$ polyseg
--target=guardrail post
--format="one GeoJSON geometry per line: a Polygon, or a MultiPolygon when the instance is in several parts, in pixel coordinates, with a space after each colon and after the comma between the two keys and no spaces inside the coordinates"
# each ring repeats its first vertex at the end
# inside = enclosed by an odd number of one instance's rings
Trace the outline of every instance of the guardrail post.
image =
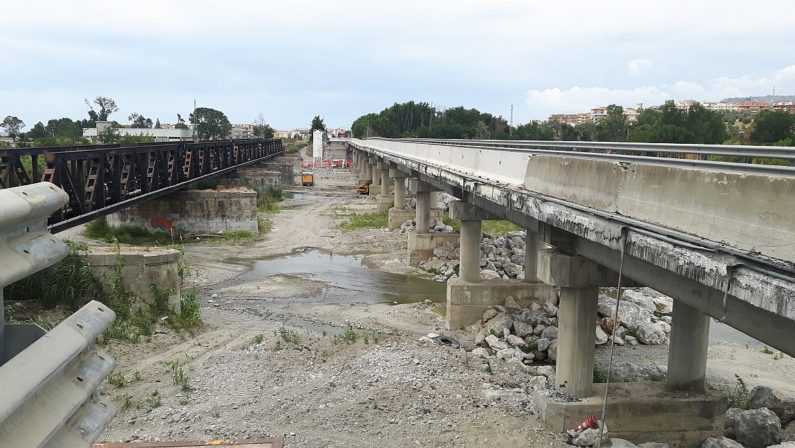
{"type": "Polygon", "coordinates": [[[116,412],[115,404],[96,396],[96,389],[116,365],[111,357],[94,347],[94,339],[115,320],[115,313],[103,304],[92,301],[48,332],[33,324],[4,324],[4,308],[2,288],[53,264],[67,255],[69,249],[64,242],[50,234],[47,229],[47,217],[67,203],[68,195],[50,182],[40,183],[0,190],[0,386],[0,447],[88,447],[97,439],[116,412]]]}

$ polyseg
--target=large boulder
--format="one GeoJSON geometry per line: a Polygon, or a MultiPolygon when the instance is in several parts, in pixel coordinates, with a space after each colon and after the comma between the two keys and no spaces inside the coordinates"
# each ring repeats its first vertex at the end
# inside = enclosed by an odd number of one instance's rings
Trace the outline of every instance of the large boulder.
{"type": "Polygon", "coordinates": [[[640,325],[637,329],[638,340],[642,343],[648,345],[659,345],[667,343],[667,337],[665,329],[665,322],[648,322],[640,325]]]}
{"type": "Polygon", "coordinates": [[[487,343],[489,347],[495,350],[503,350],[509,348],[508,343],[500,339],[493,335],[490,335],[485,338],[485,342],[487,343]]]}
{"type": "Polygon", "coordinates": [[[609,338],[608,334],[599,326],[596,326],[596,330],[595,343],[598,347],[598,345],[603,345],[607,343],[609,338]]]}
{"type": "MultiPolygon", "coordinates": [[[[619,319],[628,329],[636,330],[643,323],[651,322],[652,314],[651,312],[637,304],[622,300],[619,309],[619,319]]],[[[598,313],[603,316],[613,317],[615,314],[616,300],[604,295],[600,295],[598,305],[598,313]]]]}
{"type": "Polygon", "coordinates": [[[489,333],[502,336],[506,329],[510,331],[513,325],[513,321],[506,313],[500,313],[490,320],[487,324],[486,328],[489,333]]]}
{"type": "Polygon", "coordinates": [[[780,419],[782,426],[787,424],[795,419],[795,397],[784,395],[768,387],[759,386],[752,389],[749,401],[749,408],[753,409],[762,408],[767,408],[776,414],[780,419]]]}
{"type": "Polygon", "coordinates": [[[726,437],[710,437],[703,441],[700,447],[703,448],[744,448],[741,444],[733,440],[726,437]]]}
{"type": "Polygon", "coordinates": [[[733,408],[728,410],[726,414],[725,427],[726,435],[733,438],[742,444],[745,448],[762,448],[780,443],[782,436],[781,424],[778,416],[767,408],[754,409],[745,411],[733,408]]]}
{"type": "Polygon", "coordinates": [[[518,336],[524,338],[533,335],[534,330],[533,326],[523,321],[518,320],[514,320],[513,323],[514,333],[518,336]]]}

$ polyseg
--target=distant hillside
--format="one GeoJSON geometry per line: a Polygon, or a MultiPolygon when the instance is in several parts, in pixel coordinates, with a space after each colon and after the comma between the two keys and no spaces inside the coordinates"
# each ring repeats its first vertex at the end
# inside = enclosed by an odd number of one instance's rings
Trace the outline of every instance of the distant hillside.
{"type": "Polygon", "coordinates": [[[795,102],[795,95],[767,95],[765,96],[735,97],[731,98],[727,98],[719,101],[725,103],[737,103],[747,101],[761,101],[770,103],[779,102],[795,102]]]}

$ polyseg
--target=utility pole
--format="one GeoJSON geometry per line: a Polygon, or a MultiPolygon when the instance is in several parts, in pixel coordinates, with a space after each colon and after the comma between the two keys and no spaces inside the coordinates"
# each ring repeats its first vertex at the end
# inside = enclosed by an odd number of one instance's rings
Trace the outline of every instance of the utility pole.
{"type": "Polygon", "coordinates": [[[513,120],[513,111],[514,107],[513,104],[511,104],[510,109],[510,116],[509,135],[509,139],[512,138],[513,120]]]}
{"type": "Polygon", "coordinates": [[[194,123],[192,124],[194,125],[193,130],[193,137],[194,143],[198,143],[198,134],[197,130],[198,118],[196,112],[197,106],[196,99],[194,99],[193,118],[194,123]]]}

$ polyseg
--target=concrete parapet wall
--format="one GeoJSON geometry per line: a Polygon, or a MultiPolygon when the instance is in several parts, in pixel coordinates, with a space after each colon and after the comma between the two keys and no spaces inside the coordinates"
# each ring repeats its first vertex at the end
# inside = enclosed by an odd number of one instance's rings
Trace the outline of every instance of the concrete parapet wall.
{"type": "Polygon", "coordinates": [[[792,218],[795,214],[795,202],[791,199],[795,188],[795,179],[781,176],[736,173],[723,171],[640,164],[626,164],[614,162],[540,155],[535,155],[529,158],[524,186],[530,190],[596,209],[618,214],[707,239],[747,251],[756,251],[771,257],[795,262],[795,229],[792,225],[792,218]]]}
{"type": "Polygon", "coordinates": [[[114,273],[118,264],[121,264],[122,290],[148,303],[152,302],[151,284],[162,290],[168,291],[168,304],[178,312],[180,308],[180,292],[181,280],[179,276],[179,265],[182,255],[178,250],[158,248],[154,249],[138,249],[134,250],[123,248],[117,254],[113,249],[105,248],[93,248],[86,256],[87,261],[95,275],[102,279],[109,280],[114,273]]]}
{"type": "Polygon", "coordinates": [[[558,304],[558,293],[556,288],[542,283],[534,283],[515,280],[484,280],[478,283],[470,283],[458,278],[448,280],[447,287],[447,328],[452,330],[462,328],[477,322],[480,320],[485,310],[495,305],[504,305],[506,298],[510,296],[522,307],[529,307],[531,303],[539,303],[548,302],[558,304]]]}
{"type": "Polygon", "coordinates": [[[199,233],[214,233],[236,231],[258,232],[256,203],[257,193],[251,190],[242,191],[238,190],[190,190],[178,192],[162,197],[139,203],[107,216],[108,225],[115,227],[126,225],[145,228],[157,231],[199,233]]]}

